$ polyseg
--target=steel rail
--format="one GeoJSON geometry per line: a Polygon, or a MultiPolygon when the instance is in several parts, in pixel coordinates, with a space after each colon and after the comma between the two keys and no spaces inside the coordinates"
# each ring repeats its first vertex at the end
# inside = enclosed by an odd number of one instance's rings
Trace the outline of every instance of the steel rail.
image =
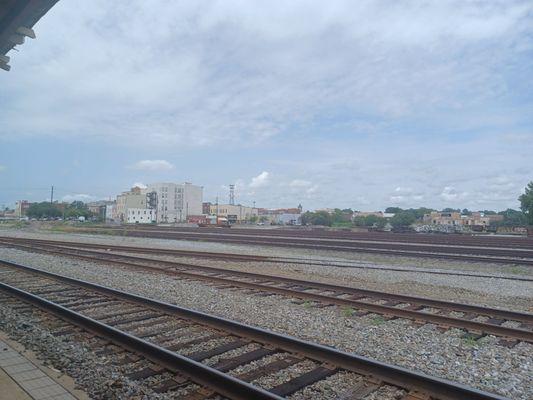
{"type": "Polygon", "coordinates": [[[5,244],[15,247],[26,248],[34,248],[27,243],[35,244],[33,243],[61,248],[87,248],[107,250],[111,249],[113,250],[134,253],[150,253],[161,255],[185,256],[207,258],[222,260],[266,262],[271,263],[288,263],[305,265],[328,266],[348,268],[380,270],[402,272],[411,272],[427,274],[482,278],[522,281],[533,281],[533,278],[522,277],[518,276],[505,276],[482,274],[478,274],[463,272],[424,270],[419,268],[418,269],[393,267],[376,267],[365,265],[354,264],[349,262],[331,261],[316,259],[308,259],[293,257],[277,257],[249,255],[230,253],[222,253],[159,248],[152,248],[92,243],[83,243],[67,241],[48,240],[25,238],[20,238],[0,237],[0,245],[5,244]]]}
{"type": "Polygon", "coordinates": [[[420,252],[408,250],[388,249],[383,249],[361,246],[350,245],[325,244],[319,241],[314,242],[310,240],[306,243],[284,240],[277,238],[242,238],[228,237],[224,235],[206,234],[206,236],[199,234],[172,234],[172,236],[164,234],[156,234],[144,235],[143,232],[129,231],[124,233],[125,236],[136,237],[148,237],[175,240],[199,241],[240,244],[258,245],[280,247],[295,247],[308,249],[344,251],[409,257],[422,258],[444,259],[475,262],[484,262],[502,264],[516,264],[533,266],[533,259],[521,258],[511,258],[463,254],[454,254],[434,252],[420,252]]]}
{"type": "Polygon", "coordinates": [[[262,229],[234,227],[230,230],[217,228],[183,228],[158,226],[154,227],[148,226],[103,226],[99,229],[104,229],[116,231],[137,231],[171,233],[189,233],[193,232],[208,233],[214,233],[222,235],[243,234],[249,236],[266,236],[277,237],[281,236],[318,238],[363,240],[383,242],[426,244],[456,245],[461,246],[469,245],[473,246],[533,249],[533,239],[525,237],[514,238],[495,236],[467,235],[468,234],[450,235],[429,234],[421,233],[413,233],[361,232],[315,229],[262,229]]]}
{"type": "Polygon", "coordinates": [[[190,256],[195,257],[199,256],[205,258],[214,258],[219,259],[223,257],[229,259],[237,261],[255,261],[262,262],[271,261],[272,257],[267,256],[231,253],[222,253],[202,251],[198,251],[175,249],[136,247],[131,246],[113,245],[94,243],[85,243],[68,241],[50,240],[27,238],[23,238],[0,236],[0,243],[4,242],[15,243],[36,243],[50,245],[59,245],[63,246],[72,245],[78,247],[82,247],[106,249],[112,248],[120,251],[122,250],[130,252],[149,253],[162,253],[171,255],[190,256]]]}
{"type": "MultiPolygon", "coordinates": [[[[408,302],[414,301],[429,307],[452,307],[457,311],[481,313],[479,314],[489,313],[493,316],[497,316],[503,318],[515,318],[528,323],[533,323],[533,314],[493,308],[472,305],[409,295],[405,295],[346,286],[336,285],[319,282],[301,280],[273,275],[255,273],[207,266],[134,256],[106,252],[102,252],[87,250],[81,250],[87,253],[99,256],[112,256],[134,261],[140,261],[150,263],[157,263],[174,267],[181,267],[200,270],[212,273],[219,273],[235,275],[253,279],[278,281],[293,285],[304,286],[311,286],[317,289],[348,292],[355,295],[362,295],[374,297],[379,296],[385,296],[389,299],[408,302]]],[[[122,261],[97,259],[100,261],[107,261],[122,264],[122,261]]],[[[53,253],[61,255],[66,255],[62,250],[53,253]]],[[[125,263],[124,265],[129,266],[133,265],[140,266],[137,264],[125,263]]],[[[85,257],[78,254],[73,256],[83,258],[85,257]]],[[[88,260],[94,260],[94,258],[89,257],[88,260]]],[[[144,266],[150,268],[157,268],[150,266],[144,266]]]]}
{"type": "Polygon", "coordinates": [[[285,335],[272,332],[259,328],[185,308],[100,285],[64,276],[7,261],[1,260],[0,263],[4,264],[13,268],[44,276],[59,281],[83,287],[133,302],[172,314],[180,316],[219,329],[223,329],[242,336],[250,338],[260,343],[270,344],[287,351],[301,354],[312,359],[331,364],[349,371],[379,379],[389,384],[410,390],[422,391],[438,399],[447,400],[469,399],[474,400],[504,400],[504,397],[469,387],[464,385],[403,368],[345,352],[285,335]]]}
{"type": "Polygon", "coordinates": [[[435,307],[450,311],[456,311],[523,322],[527,324],[533,324],[533,314],[471,305],[418,297],[369,290],[268,275],[245,272],[160,260],[87,250],[80,250],[93,256],[68,253],[63,250],[55,253],[61,255],[68,255],[92,261],[100,261],[109,262],[125,266],[149,270],[168,275],[177,276],[204,281],[280,294],[285,296],[311,300],[323,303],[351,307],[388,316],[410,319],[419,322],[435,323],[443,327],[465,329],[471,331],[511,338],[533,343],[533,331],[522,329],[506,327],[490,323],[473,321],[465,319],[376,304],[355,299],[346,299],[325,295],[306,292],[289,288],[277,287],[265,284],[250,282],[245,282],[233,279],[182,271],[171,270],[152,265],[156,263],[173,267],[184,267],[190,270],[200,270],[213,273],[232,275],[264,281],[280,282],[291,285],[326,291],[400,301],[426,307],[435,307]],[[140,261],[146,263],[151,263],[142,265],[121,260],[140,261]]]}
{"type": "MultiPolygon", "coordinates": [[[[377,249],[420,252],[449,254],[472,255],[488,256],[533,258],[533,249],[485,247],[478,246],[454,245],[419,243],[412,243],[386,242],[366,240],[362,240],[355,238],[319,237],[319,238],[299,236],[265,235],[248,235],[245,233],[236,233],[232,232],[223,234],[208,232],[182,232],[186,235],[193,235],[213,237],[236,238],[243,238],[248,239],[252,237],[255,240],[272,240],[276,242],[285,241],[293,243],[329,244],[342,245],[348,247],[367,249],[365,248],[377,249]]],[[[183,233],[175,233],[179,235],[183,233]]]]}
{"type": "Polygon", "coordinates": [[[207,387],[222,395],[232,399],[247,400],[251,399],[272,400],[282,400],[283,398],[274,394],[205,365],[127,333],[38,296],[4,283],[0,281],[0,289],[13,295],[77,326],[103,337],[120,346],[138,354],[171,371],[178,372],[192,381],[202,386],[207,387]]]}

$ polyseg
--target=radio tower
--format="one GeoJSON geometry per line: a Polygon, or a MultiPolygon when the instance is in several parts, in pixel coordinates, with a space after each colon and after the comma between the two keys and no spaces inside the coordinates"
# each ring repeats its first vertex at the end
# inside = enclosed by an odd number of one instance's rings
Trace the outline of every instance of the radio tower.
{"type": "Polygon", "coordinates": [[[230,184],[229,187],[230,191],[229,192],[229,203],[230,205],[234,205],[235,203],[235,197],[234,192],[235,186],[234,184],[230,184]]]}

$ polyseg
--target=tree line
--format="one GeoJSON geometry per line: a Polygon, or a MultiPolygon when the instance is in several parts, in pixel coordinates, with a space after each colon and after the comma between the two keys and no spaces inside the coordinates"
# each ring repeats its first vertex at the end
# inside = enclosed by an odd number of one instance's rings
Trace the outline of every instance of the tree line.
{"type": "Polygon", "coordinates": [[[36,218],[40,219],[49,218],[77,218],[82,217],[89,218],[95,216],[92,212],[90,212],[86,204],[80,201],[75,201],[69,204],[60,206],[58,203],[43,202],[31,204],[26,212],[26,216],[30,218],[36,218]]]}
{"type": "MultiPolygon", "coordinates": [[[[392,218],[387,219],[374,215],[352,217],[355,211],[351,209],[335,209],[332,213],[325,211],[307,212],[302,215],[302,224],[307,225],[338,226],[349,226],[372,227],[380,229],[384,228],[388,222],[394,228],[403,228],[412,225],[413,223],[422,221],[424,215],[437,210],[425,207],[404,209],[397,207],[389,207],[385,209],[385,213],[395,214],[392,218]]],[[[492,210],[480,210],[485,215],[503,215],[503,221],[495,221],[492,226],[500,226],[515,227],[533,225],[533,181],[526,186],[525,191],[518,199],[520,203],[520,210],[508,209],[504,211],[497,212],[492,210]]],[[[441,212],[458,212],[464,215],[472,215],[472,211],[465,209],[444,208],[441,212]]]]}

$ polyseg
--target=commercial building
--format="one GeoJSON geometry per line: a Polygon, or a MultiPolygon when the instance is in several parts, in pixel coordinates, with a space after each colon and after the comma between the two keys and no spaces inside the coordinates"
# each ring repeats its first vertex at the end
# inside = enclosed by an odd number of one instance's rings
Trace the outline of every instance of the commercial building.
{"type": "Polygon", "coordinates": [[[425,224],[455,226],[490,226],[492,223],[503,220],[503,215],[493,214],[486,214],[479,212],[473,212],[469,215],[463,215],[459,212],[442,212],[435,211],[424,215],[423,220],[425,224]]]}
{"type": "Polygon", "coordinates": [[[302,206],[300,205],[296,208],[267,209],[262,208],[258,209],[258,214],[261,220],[263,220],[267,223],[281,225],[300,225],[301,223],[302,206]]]}
{"type": "Polygon", "coordinates": [[[157,223],[168,223],[183,222],[187,220],[188,216],[197,215],[202,215],[203,187],[187,183],[180,184],[172,183],[154,183],[149,185],[142,191],[145,193],[155,193],[154,200],[156,204],[157,213],[157,223]]]}
{"type": "Polygon", "coordinates": [[[392,213],[388,213],[380,211],[354,211],[352,215],[352,220],[359,217],[365,217],[374,216],[380,218],[384,218],[388,219],[392,218],[396,214],[392,213]]]}
{"type": "Polygon", "coordinates": [[[107,207],[108,205],[112,205],[116,202],[112,201],[101,200],[87,203],[87,207],[90,212],[95,216],[103,220],[107,219],[107,207]]]}
{"type": "Polygon", "coordinates": [[[15,207],[15,217],[21,218],[22,217],[26,216],[27,211],[31,204],[28,200],[20,200],[16,202],[15,207]]]}
{"type": "Polygon", "coordinates": [[[120,222],[126,222],[127,218],[127,209],[143,209],[147,208],[147,197],[145,193],[143,193],[141,189],[136,186],[129,191],[121,194],[117,196],[116,202],[115,213],[113,216],[113,220],[120,222]]]}
{"type": "Polygon", "coordinates": [[[126,214],[126,220],[125,222],[129,224],[133,223],[140,224],[152,223],[156,222],[156,209],[138,208],[128,208],[126,214]]]}
{"type": "Polygon", "coordinates": [[[107,204],[105,207],[105,220],[108,221],[113,221],[115,220],[116,212],[116,201],[115,201],[110,204],[107,204]]]}
{"type": "Polygon", "coordinates": [[[259,213],[257,208],[250,207],[238,204],[239,205],[224,204],[203,203],[203,213],[209,215],[214,215],[219,217],[223,217],[227,218],[229,223],[240,223],[248,221],[254,216],[258,217],[259,213]]]}

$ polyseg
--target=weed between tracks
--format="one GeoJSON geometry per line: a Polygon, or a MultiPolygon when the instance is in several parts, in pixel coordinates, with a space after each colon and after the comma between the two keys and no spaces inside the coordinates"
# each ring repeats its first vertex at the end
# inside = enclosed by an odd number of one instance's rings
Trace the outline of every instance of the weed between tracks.
{"type": "Polygon", "coordinates": [[[469,334],[465,334],[462,338],[463,343],[467,346],[470,347],[472,347],[479,344],[477,337],[474,336],[469,334]]]}
{"type": "Polygon", "coordinates": [[[376,326],[384,324],[387,321],[381,316],[376,316],[371,319],[371,324],[376,326]]]}
{"type": "Polygon", "coordinates": [[[344,317],[350,317],[354,315],[355,311],[355,309],[351,307],[347,307],[343,309],[342,308],[342,313],[344,317]]]}

